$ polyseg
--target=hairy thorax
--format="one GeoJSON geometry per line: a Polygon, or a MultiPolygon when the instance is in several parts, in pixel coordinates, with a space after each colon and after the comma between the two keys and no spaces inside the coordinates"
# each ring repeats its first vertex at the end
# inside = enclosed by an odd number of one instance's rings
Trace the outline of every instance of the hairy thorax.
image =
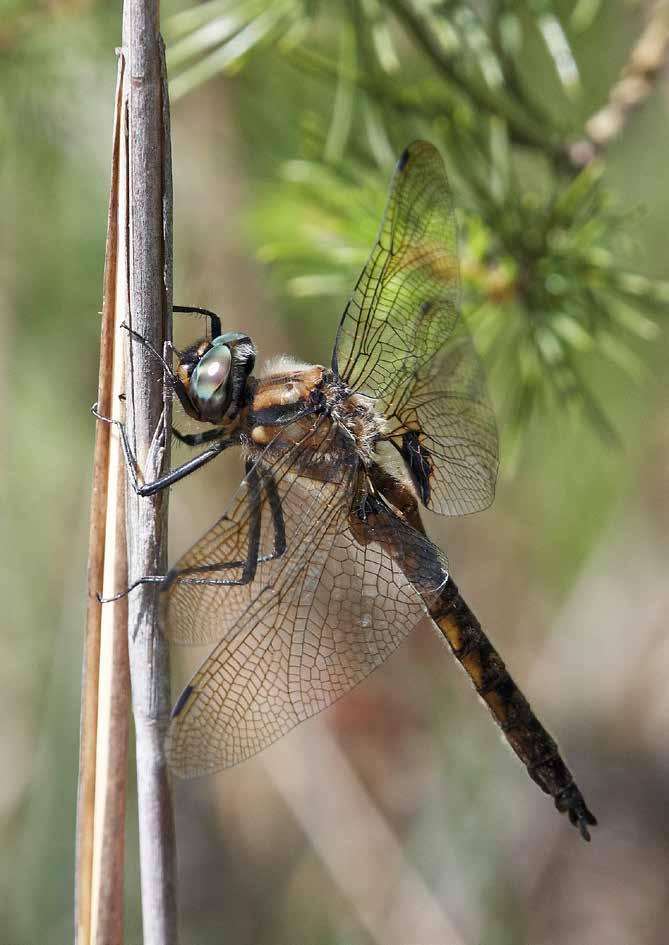
{"type": "Polygon", "coordinates": [[[305,454],[311,454],[319,467],[318,478],[322,476],[322,468],[326,463],[348,465],[361,460],[366,466],[371,462],[375,444],[382,432],[382,418],[374,409],[372,398],[349,392],[339,379],[321,365],[307,365],[283,358],[269,365],[270,373],[257,379],[244,421],[248,451],[252,453],[270,447],[281,451],[298,444],[305,454]]]}

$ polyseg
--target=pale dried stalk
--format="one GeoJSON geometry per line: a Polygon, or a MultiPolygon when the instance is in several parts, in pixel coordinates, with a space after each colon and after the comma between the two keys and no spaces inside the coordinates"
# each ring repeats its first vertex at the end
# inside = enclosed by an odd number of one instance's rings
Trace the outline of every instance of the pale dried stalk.
{"type": "MultiPolygon", "coordinates": [[[[85,649],[77,845],[76,932],[78,945],[115,945],[123,940],[123,853],[128,715],[128,644],[137,748],[139,826],[144,945],[171,945],[176,942],[175,851],[173,816],[163,743],[170,707],[168,650],[159,626],[159,593],[156,586],[143,587],[121,601],[100,607],[94,595],[110,596],[129,584],[127,577],[166,572],[166,496],[139,500],[126,486],[126,473],[116,429],[100,422],[97,430],[89,574],[89,608],[85,649]]],[[[163,403],[163,373],[145,347],[130,342],[120,323],[128,323],[159,351],[169,334],[171,323],[171,171],[169,137],[169,114],[163,44],[158,32],[158,1],[127,0],[124,10],[124,49],[120,56],[102,335],[99,404],[101,414],[126,421],[130,441],[145,478],[158,477],[168,459],[169,398],[163,403]],[[125,393],[125,418],[119,416],[121,392],[125,393]]]]}
{"type": "MultiPolygon", "coordinates": [[[[128,323],[159,352],[171,335],[171,217],[172,211],[169,109],[163,44],[159,34],[158,0],[125,0],[123,36],[128,62],[127,79],[129,170],[129,242],[128,323]]],[[[175,850],[174,822],[164,742],[170,711],[169,650],[160,628],[160,590],[156,584],[141,585],[129,597],[129,653],[136,741],[143,934],[144,945],[174,945],[176,941],[175,850]]],[[[126,375],[126,419],[129,441],[146,482],[160,475],[169,459],[170,398],[166,396],[162,369],[145,345],[131,342],[127,346],[126,375]]],[[[127,511],[129,572],[132,580],[144,575],[165,574],[167,566],[167,490],[151,498],[139,498],[128,489],[127,511]]]]}
{"type": "MultiPolygon", "coordinates": [[[[129,715],[129,681],[127,643],[127,602],[101,607],[95,593],[112,594],[127,582],[127,565],[124,506],[125,466],[116,431],[106,424],[99,423],[96,432],[89,546],[88,605],[85,636],[82,687],[75,893],[75,940],[80,945],[103,942],[107,945],[121,945],[123,934],[123,878],[125,801],[129,715]]],[[[118,271],[126,257],[121,221],[125,218],[126,175],[123,170],[122,97],[124,58],[119,57],[113,141],[112,167],[104,280],[98,403],[103,414],[117,417],[123,382],[123,350],[118,344],[120,323],[125,315],[124,299],[117,296],[118,271]]]]}

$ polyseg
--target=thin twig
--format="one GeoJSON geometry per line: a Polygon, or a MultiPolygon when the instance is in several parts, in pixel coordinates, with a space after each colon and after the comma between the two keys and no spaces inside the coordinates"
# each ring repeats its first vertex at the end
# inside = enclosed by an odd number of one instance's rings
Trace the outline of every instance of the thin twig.
{"type": "MultiPolygon", "coordinates": [[[[127,581],[124,503],[125,467],[115,430],[105,424],[97,424],[90,525],[87,610],[82,683],[75,895],[75,940],[80,945],[102,942],[106,945],[120,945],[123,937],[123,882],[125,802],[129,713],[129,681],[127,647],[127,607],[124,601],[103,610],[95,594],[109,592],[127,581]]],[[[116,415],[123,382],[123,355],[115,343],[123,317],[116,291],[119,259],[119,239],[122,243],[125,194],[122,149],[122,102],[125,60],[119,56],[112,157],[112,168],[105,263],[98,403],[107,416],[116,415]]]]}
{"type": "Polygon", "coordinates": [[[633,112],[646,103],[661,76],[666,70],[669,47],[669,3],[665,0],[659,0],[654,4],[648,23],[634,47],[618,81],[611,88],[606,104],[588,119],[585,126],[585,136],[572,144],[569,151],[571,159],[575,165],[584,166],[602,154],[605,148],[621,135],[633,112]]]}
{"type": "MultiPolygon", "coordinates": [[[[129,326],[160,351],[171,334],[171,173],[167,93],[163,43],[159,35],[158,0],[125,0],[123,37],[129,60],[128,136],[129,142],[129,326]]],[[[144,945],[174,945],[176,941],[175,855],[174,822],[164,743],[170,708],[169,647],[160,630],[160,592],[155,584],[143,585],[129,596],[129,652],[136,740],[141,883],[144,945]]],[[[163,397],[163,374],[145,345],[128,340],[126,368],[126,420],[129,440],[146,479],[158,477],[169,459],[170,400],[163,397]]],[[[139,498],[129,490],[127,504],[129,573],[131,580],[150,574],[165,574],[167,563],[167,494],[163,492],[151,498],[139,498]]]]}

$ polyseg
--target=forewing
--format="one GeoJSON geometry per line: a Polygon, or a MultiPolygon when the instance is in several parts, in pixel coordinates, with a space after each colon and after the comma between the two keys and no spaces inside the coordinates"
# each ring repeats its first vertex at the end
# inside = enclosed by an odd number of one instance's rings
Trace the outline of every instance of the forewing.
{"type": "Polygon", "coordinates": [[[408,147],[400,158],[392,181],[388,203],[377,241],[342,318],[335,346],[334,367],[350,388],[360,390],[389,403],[421,366],[426,366],[444,344],[458,318],[459,278],[455,224],[450,190],[441,158],[437,150],[428,142],[418,141],[408,147]]]}
{"type": "Polygon", "coordinates": [[[300,722],[322,710],[350,690],[388,657],[422,616],[447,579],[447,562],[427,539],[406,525],[378,499],[363,512],[350,511],[350,499],[342,501],[341,491],[330,484],[322,484],[319,513],[297,536],[302,550],[287,557],[272,583],[266,586],[241,617],[234,635],[220,643],[195,675],[176,706],[167,744],[169,765],[182,777],[194,776],[239,763],[269,745],[300,722]]]}
{"type": "Polygon", "coordinates": [[[497,468],[497,437],[480,364],[463,325],[459,324],[459,273],[456,230],[451,193],[442,159],[430,143],[418,140],[408,147],[398,162],[378,239],[340,322],[332,365],[350,389],[372,396],[394,431],[411,432],[403,453],[413,453],[414,469],[404,455],[423,505],[439,513],[454,514],[478,510],[492,502],[497,468]]]}

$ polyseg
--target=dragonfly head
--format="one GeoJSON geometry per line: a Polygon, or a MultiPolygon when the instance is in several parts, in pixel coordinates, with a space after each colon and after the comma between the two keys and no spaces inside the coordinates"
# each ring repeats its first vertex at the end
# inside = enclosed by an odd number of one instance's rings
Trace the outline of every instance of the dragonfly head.
{"type": "Polygon", "coordinates": [[[255,365],[256,350],[249,336],[238,332],[227,332],[211,340],[205,339],[197,343],[182,354],[177,371],[177,376],[185,389],[189,402],[183,404],[194,419],[212,423],[220,423],[234,419],[244,404],[247,380],[255,365]]]}

